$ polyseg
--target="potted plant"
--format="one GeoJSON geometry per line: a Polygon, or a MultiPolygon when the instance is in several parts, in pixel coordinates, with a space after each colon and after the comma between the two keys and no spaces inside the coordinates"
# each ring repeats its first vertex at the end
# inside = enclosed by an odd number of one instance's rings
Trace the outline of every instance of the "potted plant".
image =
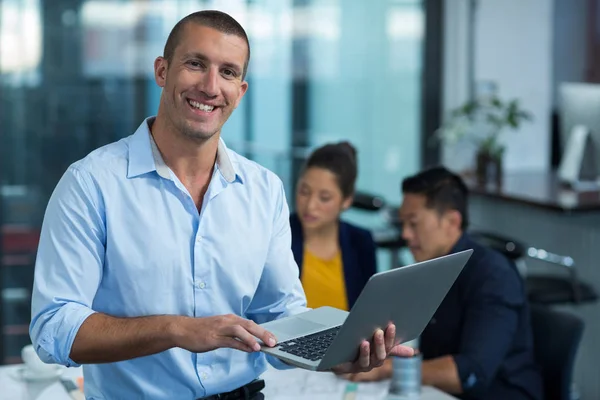
{"type": "Polygon", "coordinates": [[[503,101],[497,95],[493,95],[469,101],[463,105],[451,111],[450,116],[437,133],[438,137],[448,142],[455,142],[462,139],[471,140],[476,146],[476,175],[479,185],[492,181],[499,185],[502,181],[503,156],[506,148],[500,139],[503,132],[507,130],[516,130],[525,121],[532,120],[532,115],[521,107],[517,99],[503,101]]]}

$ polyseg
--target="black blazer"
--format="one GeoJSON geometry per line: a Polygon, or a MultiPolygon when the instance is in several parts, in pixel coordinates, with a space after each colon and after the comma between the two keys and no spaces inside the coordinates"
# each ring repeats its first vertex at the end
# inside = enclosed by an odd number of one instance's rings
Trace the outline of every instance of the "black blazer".
{"type": "Polygon", "coordinates": [[[543,399],[541,376],[533,355],[533,343],[528,303],[523,282],[515,266],[499,253],[477,243],[464,233],[450,253],[473,248],[474,252],[421,335],[420,348],[425,360],[447,355],[453,355],[464,392],[456,397],[466,400],[539,400],[543,399]]]}
{"type": "MultiPolygon", "coordinates": [[[[342,221],[340,221],[339,232],[339,243],[341,251],[348,305],[351,308],[370,277],[377,272],[376,257],[376,249],[374,241],[370,232],[364,229],[342,221]]],[[[292,237],[292,249],[295,260],[299,267],[301,274],[302,270],[304,248],[303,231],[299,219],[295,213],[290,216],[290,222],[292,237]]]]}

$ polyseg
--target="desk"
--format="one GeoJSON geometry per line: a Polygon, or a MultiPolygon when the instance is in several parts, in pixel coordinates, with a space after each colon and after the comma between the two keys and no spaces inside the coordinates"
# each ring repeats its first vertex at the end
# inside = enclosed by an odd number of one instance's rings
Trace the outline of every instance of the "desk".
{"type": "MultiPolygon", "coordinates": [[[[337,377],[332,373],[312,372],[300,369],[280,371],[270,367],[262,376],[266,383],[264,391],[266,400],[302,400],[306,399],[317,400],[342,400],[348,382],[337,377]]],[[[0,399],[13,400],[71,400],[59,381],[25,382],[13,378],[20,366],[0,366],[0,399]]],[[[359,383],[355,400],[386,400],[389,381],[374,383],[359,383]]],[[[431,387],[424,387],[420,400],[451,400],[455,398],[431,387]]],[[[74,380],[82,374],[81,368],[65,368],[63,376],[74,380]]]]}
{"type": "MultiPolygon", "coordinates": [[[[18,372],[22,365],[0,366],[0,399],[13,400],[72,400],[58,380],[46,380],[31,382],[26,382],[17,378],[18,372]]],[[[61,377],[70,379],[74,381],[82,375],[82,368],[64,368],[61,377]]]]}
{"type": "Polygon", "coordinates": [[[550,172],[512,172],[505,175],[501,186],[492,183],[480,186],[474,179],[465,176],[465,182],[472,194],[519,204],[529,205],[554,211],[576,213],[600,211],[600,187],[591,187],[586,190],[575,191],[561,185],[556,173],[550,172]]]}
{"type": "MultiPolygon", "coordinates": [[[[265,400],[343,400],[347,386],[352,384],[336,376],[332,373],[314,372],[301,369],[279,370],[270,367],[262,376],[266,384],[264,391],[265,400]]],[[[388,397],[389,380],[379,382],[358,384],[355,400],[393,400],[392,396],[388,397]]],[[[432,387],[427,386],[422,388],[420,400],[451,400],[455,398],[432,387]]]]}

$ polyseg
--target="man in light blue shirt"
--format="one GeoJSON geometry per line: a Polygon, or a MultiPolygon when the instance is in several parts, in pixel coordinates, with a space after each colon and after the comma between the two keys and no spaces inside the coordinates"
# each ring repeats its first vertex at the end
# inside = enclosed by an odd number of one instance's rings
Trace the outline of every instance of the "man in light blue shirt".
{"type": "MultiPolygon", "coordinates": [[[[257,324],[306,310],[305,299],[292,254],[287,204],[281,181],[271,172],[227,149],[220,137],[220,130],[249,87],[244,79],[250,52],[245,30],[227,14],[206,10],[187,16],[175,26],[168,39],[163,56],[154,62],[156,83],[163,88],[157,117],[145,120],[133,135],[97,150],[70,166],[54,190],[45,215],[36,265],[30,333],[35,349],[45,362],[84,367],[85,389],[87,399],[197,399],[231,391],[252,381],[265,370],[267,358],[259,351],[256,337],[273,347],[276,338],[257,324]]],[[[366,371],[381,364],[388,355],[412,355],[412,349],[394,345],[394,326],[375,332],[372,350],[368,341],[362,343],[357,362],[339,367],[336,372],[366,371]]],[[[280,361],[268,359],[275,367],[285,367],[280,361]]]]}

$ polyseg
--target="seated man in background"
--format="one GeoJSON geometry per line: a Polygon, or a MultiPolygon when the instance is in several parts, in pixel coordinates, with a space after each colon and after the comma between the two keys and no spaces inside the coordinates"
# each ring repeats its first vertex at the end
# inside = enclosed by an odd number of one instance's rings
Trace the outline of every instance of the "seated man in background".
{"type": "MultiPolygon", "coordinates": [[[[468,221],[467,205],[468,191],[460,177],[440,166],[407,178],[402,182],[403,202],[399,212],[403,227],[402,235],[417,262],[473,248],[473,254],[421,336],[420,349],[423,356],[422,381],[424,385],[431,385],[462,399],[511,400],[540,400],[542,396],[541,376],[534,361],[529,309],[524,290],[524,284],[515,266],[501,255],[473,241],[466,232],[468,221]]],[[[392,362],[388,359],[383,366],[370,372],[350,375],[349,380],[368,381],[389,378],[392,374],[392,362]]]]}
{"type": "Polygon", "coordinates": [[[296,195],[296,211],[290,218],[292,237],[292,248],[295,260],[300,269],[301,280],[307,299],[308,307],[315,308],[329,306],[344,310],[351,308],[369,279],[377,271],[375,243],[370,232],[357,226],[340,220],[341,213],[352,205],[357,171],[356,149],[348,141],[334,144],[327,144],[315,150],[309,157],[298,181],[296,195]]]}

